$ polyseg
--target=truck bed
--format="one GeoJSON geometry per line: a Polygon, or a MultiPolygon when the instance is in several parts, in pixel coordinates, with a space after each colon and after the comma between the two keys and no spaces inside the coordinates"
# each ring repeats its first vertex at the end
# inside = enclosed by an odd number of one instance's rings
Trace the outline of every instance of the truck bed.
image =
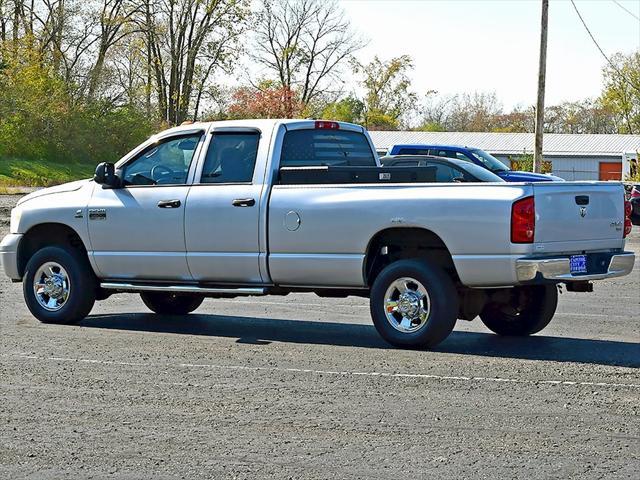
{"type": "Polygon", "coordinates": [[[467,183],[453,184],[431,183],[364,183],[340,184],[320,183],[324,175],[318,175],[316,184],[274,185],[270,196],[268,226],[269,268],[272,280],[278,284],[303,284],[307,285],[363,287],[363,263],[371,238],[386,229],[411,228],[426,229],[439,237],[448,248],[463,284],[475,287],[491,287],[517,284],[515,263],[518,258],[571,253],[622,250],[624,242],[620,226],[623,219],[622,185],[601,182],[563,183],[467,183]],[[511,242],[511,211],[514,201],[533,195],[536,203],[536,237],[533,243],[519,244],[511,242]],[[576,205],[576,197],[589,197],[586,216],[580,215],[582,205],[576,205]],[[292,226],[290,221],[292,216],[298,224],[292,226]]]}

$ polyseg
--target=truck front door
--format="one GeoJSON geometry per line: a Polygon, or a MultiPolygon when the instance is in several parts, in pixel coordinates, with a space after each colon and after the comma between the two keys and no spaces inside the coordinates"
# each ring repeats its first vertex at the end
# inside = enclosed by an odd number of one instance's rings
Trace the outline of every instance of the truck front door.
{"type": "Polygon", "coordinates": [[[187,266],[184,235],[184,214],[192,162],[204,138],[203,131],[165,138],[147,147],[125,164],[121,170],[123,189],[104,189],[96,185],[88,207],[88,221],[93,259],[103,278],[141,280],[191,280],[191,275],[187,266]]]}

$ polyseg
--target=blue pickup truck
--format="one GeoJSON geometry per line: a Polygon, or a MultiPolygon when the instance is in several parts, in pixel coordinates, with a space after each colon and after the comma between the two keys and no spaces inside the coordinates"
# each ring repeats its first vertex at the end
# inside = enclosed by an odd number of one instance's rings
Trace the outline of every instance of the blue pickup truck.
{"type": "Polygon", "coordinates": [[[551,175],[520,171],[515,171],[511,170],[496,158],[481,149],[468,147],[458,146],[418,144],[397,144],[388,149],[387,155],[427,155],[443,157],[456,158],[460,160],[469,161],[487,169],[494,173],[508,182],[533,182],[556,181],[564,181],[562,178],[551,175]]]}

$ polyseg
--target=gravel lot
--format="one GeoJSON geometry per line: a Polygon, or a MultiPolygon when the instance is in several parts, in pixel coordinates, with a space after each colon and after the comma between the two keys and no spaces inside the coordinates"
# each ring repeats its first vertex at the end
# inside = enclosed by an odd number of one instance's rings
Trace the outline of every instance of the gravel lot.
{"type": "MultiPolygon", "coordinates": [[[[0,278],[0,478],[92,479],[203,478],[579,478],[637,478],[640,464],[640,265],[630,276],[610,282],[598,282],[593,294],[564,293],[554,322],[540,335],[523,339],[500,338],[489,333],[479,321],[458,323],[455,333],[434,351],[407,351],[389,348],[377,335],[369,319],[367,300],[354,298],[329,300],[306,294],[251,299],[209,300],[189,318],[153,316],[135,295],[118,295],[96,305],[92,315],[78,326],[39,325],[23,304],[20,286],[0,278]]],[[[0,196],[0,237],[8,232],[8,209],[18,197],[0,196]]],[[[636,226],[628,247],[640,254],[640,235],[636,226]]]]}

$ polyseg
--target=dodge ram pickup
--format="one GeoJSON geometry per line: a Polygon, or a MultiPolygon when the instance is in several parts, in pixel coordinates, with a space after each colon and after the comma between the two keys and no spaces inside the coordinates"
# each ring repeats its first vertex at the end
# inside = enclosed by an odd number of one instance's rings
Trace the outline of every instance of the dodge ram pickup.
{"type": "Polygon", "coordinates": [[[498,183],[437,183],[432,167],[380,167],[372,142],[363,127],[346,123],[306,120],[247,120],[184,125],[159,133],[113,164],[99,164],[94,178],[41,190],[21,198],[11,215],[10,234],[0,243],[0,255],[5,273],[14,281],[22,282],[25,301],[35,318],[48,323],[75,323],[89,314],[95,302],[117,292],[137,292],[150,309],[159,314],[186,315],[199,307],[205,297],[228,297],[309,292],[332,298],[357,295],[370,298],[370,311],[375,328],[391,345],[430,348],[448,337],[458,319],[471,320],[478,316],[495,334],[528,335],[541,331],[555,315],[560,283],[571,291],[592,291],[592,281],[625,275],[631,272],[636,257],[623,249],[631,226],[622,184],[594,182],[498,183]]]}

